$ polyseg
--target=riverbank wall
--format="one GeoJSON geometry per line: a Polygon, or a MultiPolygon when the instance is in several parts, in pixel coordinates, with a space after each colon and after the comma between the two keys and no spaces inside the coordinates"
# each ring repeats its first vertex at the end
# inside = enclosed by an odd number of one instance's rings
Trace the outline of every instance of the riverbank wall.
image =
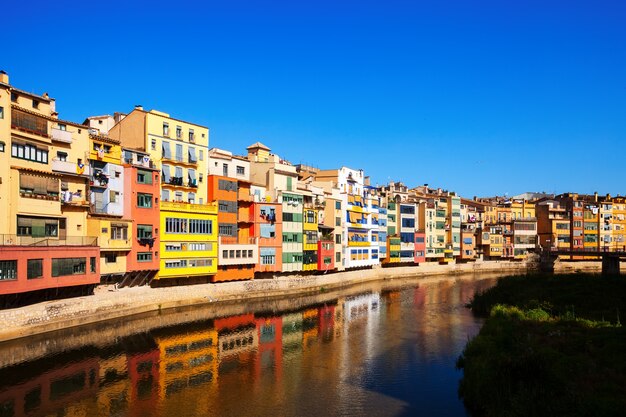
{"type": "MultiPolygon", "coordinates": [[[[170,310],[193,306],[205,306],[231,312],[233,304],[238,305],[237,310],[245,307],[245,303],[260,300],[292,298],[296,296],[317,294],[344,289],[374,281],[411,277],[415,278],[491,273],[499,274],[510,273],[524,273],[534,267],[534,263],[499,261],[444,265],[431,264],[347,271],[322,275],[301,275],[279,276],[270,279],[160,288],[140,287],[117,289],[105,286],[97,288],[95,295],[46,302],[14,309],[0,311],[0,342],[32,336],[48,332],[144,314],[164,314],[170,310]]],[[[570,266],[565,263],[557,263],[556,271],[565,270],[571,267],[575,270],[600,271],[600,262],[583,262],[570,266]]]]}

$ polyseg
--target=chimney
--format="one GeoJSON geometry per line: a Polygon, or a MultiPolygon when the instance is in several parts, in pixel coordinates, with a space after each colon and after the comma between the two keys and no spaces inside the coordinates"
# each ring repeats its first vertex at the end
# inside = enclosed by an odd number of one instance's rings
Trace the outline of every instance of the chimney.
{"type": "Polygon", "coordinates": [[[598,192],[596,192],[598,191],[594,192],[594,201],[597,202],[598,202],[598,192]]]}
{"type": "Polygon", "coordinates": [[[138,110],[143,111],[143,106],[139,104],[137,105],[135,105],[135,109],[138,110]]]}
{"type": "Polygon", "coordinates": [[[3,70],[0,70],[0,83],[9,84],[9,77],[7,73],[3,70]]]}

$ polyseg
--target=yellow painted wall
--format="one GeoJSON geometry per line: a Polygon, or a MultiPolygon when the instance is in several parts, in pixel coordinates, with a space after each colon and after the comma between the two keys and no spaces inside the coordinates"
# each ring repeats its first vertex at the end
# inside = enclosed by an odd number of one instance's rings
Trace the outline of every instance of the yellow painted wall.
{"type": "Polygon", "coordinates": [[[218,248],[217,239],[218,232],[217,211],[217,205],[203,205],[167,202],[161,202],[160,223],[160,272],[158,278],[172,278],[211,275],[217,273],[217,252],[218,248]],[[166,222],[167,218],[195,219],[208,220],[212,222],[211,234],[167,233],[166,222]],[[211,266],[166,268],[166,261],[182,260],[189,261],[197,259],[212,259],[211,266]],[[191,250],[190,243],[207,243],[209,247],[205,250],[191,250]],[[182,250],[167,250],[167,245],[180,245],[182,250]]]}

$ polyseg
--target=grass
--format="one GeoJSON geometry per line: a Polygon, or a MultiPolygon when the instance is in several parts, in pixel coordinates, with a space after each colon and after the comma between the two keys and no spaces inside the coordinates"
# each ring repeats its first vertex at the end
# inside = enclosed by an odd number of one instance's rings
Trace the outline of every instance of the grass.
{"type": "Polygon", "coordinates": [[[618,312],[626,310],[626,278],[575,274],[557,276],[545,275],[508,277],[500,280],[496,286],[476,296],[470,305],[474,312],[488,317],[479,334],[468,343],[456,365],[465,371],[458,391],[474,415],[497,416],[614,416],[626,414],[626,328],[621,326],[618,312]]]}

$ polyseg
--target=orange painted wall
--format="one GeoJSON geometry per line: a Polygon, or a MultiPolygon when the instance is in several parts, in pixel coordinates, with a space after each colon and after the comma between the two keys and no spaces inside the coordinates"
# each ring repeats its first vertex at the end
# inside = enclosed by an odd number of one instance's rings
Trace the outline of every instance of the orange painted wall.
{"type": "Polygon", "coordinates": [[[17,280],[0,280],[0,295],[19,293],[52,288],[94,284],[99,284],[100,280],[99,262],[100,254],[100,248],[96,246],[65,246],[55,247],[11,246],[1,246],[0,251],[0,261],[9,260],[17,260],[17,280]],[[86,258],[86,273],[57,277],[52,277],[52,258],[86,258]],[[42,278],[27,279],[27,259],[43,259],[42,278]],[[91,257],[95,258],[95,272],[90,272],[90,261],[91,257]]]}
{"type": "MultiPolygon", "coordinates": [[[[229,191],[219,189],[219,180],[225,180],[237,183],[234,179],[222,176],[210,175],[207,178],[207,193],[209,202],[215,202],[224,201],[237,202],[237,187],[229,191]]],[[[237,224],[237,213],[220,212],[218,207],[218,224],[223,223],[237,224]]]]}
{"type": "Polygon", "coordinates": [[[159,261],[158,254],[160,241],[159,236],[160,231],[158,231],[160,220],[159,206],[160,202],[160,187],[159,172],[146,169],[141,170],[152,172],[152,184],[147,184],[137,183],[137,167],[133,166],[124,166],[125,172],[124,171],[125,182],[125,190],[130,190],[130,197],[126,199],[124,209],[125,217],[133,220],[132,241],[131,250],[127,257],[127,271],[155,270],[159,270],[159,261]],[[138,224],[145,225],[152,225],[153,235],[155,239],[151,249],[149,245],[141,245],[138,239],[138,224]],[[152,194],[153,198],[152,203],[152,208],[142,208],[137,206],[137,193],[152,194]],[[137,262],[137,252],[152,252],[152,261],[146,262],[137,262]]]}

